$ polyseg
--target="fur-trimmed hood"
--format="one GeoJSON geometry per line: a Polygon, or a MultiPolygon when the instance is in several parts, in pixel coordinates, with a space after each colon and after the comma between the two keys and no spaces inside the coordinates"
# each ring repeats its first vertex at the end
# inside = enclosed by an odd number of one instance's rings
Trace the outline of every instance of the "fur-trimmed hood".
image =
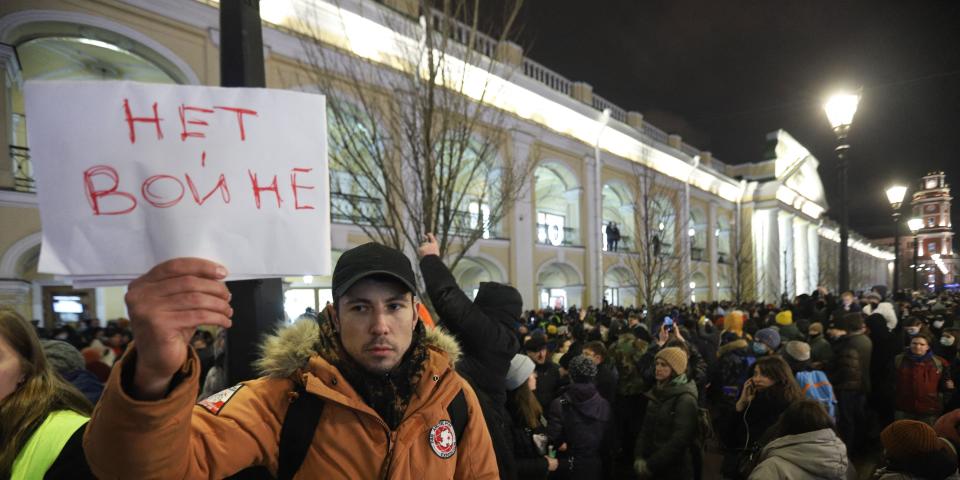
{"type": "Polygon", "coordinates": [[[718,359],[728,353],[746,348],[749,346],[749,340],[742,338],[727,343],[721,346],[720,346],[717,353],[718,359]]]}
{"type": "MultiPolygon", "coordinates": [[[[336,361],[338,354],[338,340],[326,316],[322,315],[319,320],[308,317],[302,317],[292,324],[279,327],[275,334],[267,336],[260,345],[261,356],[254,365],[262,375],[274,378],[288,378],[298,370],[305,369],[310,358],[318,354],[332,363],[336,361]]],[[[445,354],[450,360],[451,366],[455,366],[461,355],[461,348],[455,337],[440,327],[425,329],[424,344],[445,354]]]]}

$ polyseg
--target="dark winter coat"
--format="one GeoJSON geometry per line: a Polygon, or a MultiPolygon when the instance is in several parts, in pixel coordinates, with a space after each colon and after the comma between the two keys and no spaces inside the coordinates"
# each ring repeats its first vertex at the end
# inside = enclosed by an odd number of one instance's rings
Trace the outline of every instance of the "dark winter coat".
{"type": "Polygon", "coordinates": [[[535,366],[535,371],[537,375],[537,388],[534,393],[538,401],[545,409],[549,407],[557,396],[561,385],[561,378],[558,366],[550,360],[549,355],[547,359],[543,364],[539,364],[535,366]]]}
{"type": "Polygon", "coordinates": [[[595,382],[598,391],[604,399],[612,405],[615,399],[619,380],[619,373],[617,367],[612,359],[605,359],[598,367],[598,371],[595,382]]]}
{"type": "Polygon", "coordinates": [[[76,387],[94,406],[99,400],[104,388],[104,384],[91,372],[85,369],[78,369],[63,375],[64,380],[76,387]]]}
{"type": "Polygon", "coordinates": [[[552,444],[559,446],[566,443],[567,450],[558,454],[559,465],[555,475],[561,479],[582,479],[589,480],[601,478],[603,449],[605,441],[609,433],[611,410],[609,403],[601,396],[592,383],[572,383],[564,394],[554,400],[550,406],[547,418],[547,434],[552,444]]]}
{"type": "Polygon", "coordinates": [[[750,350],[749,343],[746,339],[738,339],[722,345],[718,351],[719,359],[717,369],[717,375],[713,382],[716,387],[723,390],[723,395],[734,399],[738,398],[740,389],[750,367],[755,362],[756,358],[750,350]]]}
{"type": "Polygon", "coordinates": [[[509,415],[505,408],[506,398],[505,378],[512,358],[519,349],[519,344],[513,332],[513,326],[521,313],[522,305],[511,305],[508,298],[503,299],[503,305],[490,307],[470,300],[460,288],[449,270],[438,256],[430,255],[421,259],[420,266],[431,302],[438,315],[439,324],[445,327],[458,338],[463,353],[456,369],[475,389],[493,443],[501,478],[510,479],[517,478],[509,438],[509,415]]]}
{"type": "Polygon", "coordinates": [[[834,357],[832,364],[828,366],[827,372],[830,381],[833,386],[835,391],[849,391],[859,393],[864,393],[862,360],[858,349],[851,344],[852,337],[848,334],[835,341],[837,342],[833,345],[834,357]]]}
{"type": "Polygon", "coordinates": [[[822,370],[832,363],[834,354],[831,345],[822,334],[809,337],[808,341],[811,351],[811,361],[822,370]]]}
{"type": "Polygon", "coordinates": [[[697,387],[695,382],[687,380],[681,383],[674,381],[662,386],[658,386],[651,390],[642,429],[635,448],[635,458],[644,460],[653,478],[667,478],[681,480],[693,479],[692,450],[695,446],[698,412],[697,387]]]}
{"type": "Polygon", "coordinates": [[[508,398],[507,407],[511,414],[510,419],[510,430],[512,438],[513,455],[517,473],[517,478],[536,480],[546,479],[548,474],[548,464],[545,456],[546,452],[540,452],[534,440],[534,434],[545,434],[545,430],[541,429],[535,430],[529,427],[516,406],[508,398]]]}

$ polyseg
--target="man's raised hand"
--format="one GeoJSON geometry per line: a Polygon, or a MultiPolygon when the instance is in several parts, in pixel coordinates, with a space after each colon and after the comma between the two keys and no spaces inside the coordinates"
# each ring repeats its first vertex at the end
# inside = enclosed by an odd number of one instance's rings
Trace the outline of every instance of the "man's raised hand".
{"type": "Polygon", "coordinates": [[[420,259],[430,255],[440,255],[440,246],[433,233],[427,233],[427,241],[421,244],[419,248],[420,259]]]}
{"type": "Polygon", "coordinates": [[[147,273],[130,283],[125,299],[130,316],[137,351],[134,381],[134,395],[141,400],[159,399],[164,396],[173,377],[186,361],[191,338],[199,325],[214,325],[230,328],[233,311],[229,304],[230,294],[223,280],[227,275],[226,268],[214,262],[197,258],[177,258],[158,264],[147,273]]]}

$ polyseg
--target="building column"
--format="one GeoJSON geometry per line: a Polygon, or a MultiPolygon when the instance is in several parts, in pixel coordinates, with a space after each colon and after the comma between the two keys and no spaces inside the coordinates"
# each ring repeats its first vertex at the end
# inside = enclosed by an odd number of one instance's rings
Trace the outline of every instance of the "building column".
{"type": "Polygon", "coordinates": [[[811,291],[819,286],[819,247],[820,243],[817,225],[809,224],[807,231],[808,282],[811,291]]]}
{"type": "Polygon", "coordinates": [[[679,303],[686,303],[690,301],[690,296],[692,292],[689,287],[689,283],[692,277],[691,252],[691,242],[692,240],[688,234],[690,213],[690,188],[689,181],[684,182],[684,194],[681,200],[680,224],[679,233],[677,239],[680,243],[681,267],[681,280],[678,286],[679,303]]]}
{"type": "Polygon", "coordinates": [[[598,307],[602,305],[603,293],[604,288],[601,226],[602,222],[602,188],[600,184],[598,160],[590,155],[584,157],[584,175],[586,218],[580,224],[580,238],[586,250],[586,262],[585,279],[588,298],[584,299],[584,305],[593,305],[598,307]]]}
{"type": "Polygon", "coordinates": [[[807,238],[808,222],[798,217],[794,217],[793,234],[794,255],[793,257],[795,285],[794,296],[808,292],[812,289],[808,283],[808,274],[809,264],[807,263],[808,251],[807,238]]]}
{"type": "MultiPolygon", "coordinates": [[[[512,283],[521,294],[525,308],[539,308],[539,297],[535,287],[537,279],[534,278],[534,252],[536,240],[536,217],[534,207],[535,178],[532,174],[527,182],[527,187],[522,189],[514,205],[511,217],[510,246],[510,278],[512,283]]],[[[514,131],[512,135],[512,152],[514,162],[532,162],[530,155],[534,137],[524,132],[514,131]]]]}
{"type": "Polygon", "coordinates": [[[795,287],[794,276],[791,274],[794,270],[793,220],[794,216],[789,213],[782,211],[778,213],[778,226],[780,239],[781,269],[779,292],[791,297],[795,287]]]}
{"type": "Polygon", "coordinates": [[[757,299],[763,301],[775,301],[778,297],[781,286],[780,243],[778,209],[762,209],[754,212],[752,224],[756,263],[755,277],[757,282],[757,299]]]}
{"type": "Polygon", "coordinates": [[[717,204],[710,202],[708,209],[707,242],[710,267],[709,277],[710,297],[711,302],[719,299],[719,290],[718,283],[719,279],[718,254],[718,236],[715,234],[718,227],[717,214],[717,204]]]}
{"type": "Polygon", "coordinates": [[[0,43],[0,75],[3,81],[0,90],[0,125],[4,126],[0,130],[0,189],[13,188],[14,184],[14,167],[9,146],[16,143],[13,137],[14,127],[12,90],[19,87],[22,82],[20,69],[13,46],[0,43]]]}

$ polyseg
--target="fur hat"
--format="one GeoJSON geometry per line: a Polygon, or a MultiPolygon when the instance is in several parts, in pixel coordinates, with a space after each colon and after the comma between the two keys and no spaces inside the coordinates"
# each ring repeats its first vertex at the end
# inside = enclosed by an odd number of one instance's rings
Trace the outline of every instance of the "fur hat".
{"type": "Polygon", "coordinates": [[[85,361],[83,356],[77,349],[67,342],[56,340],[41,340],[42,347],[47,360],[54,369],[63,375],[78,370],[85,368],[85,361]]]}
{"type": "Polygon", "coordinates": [[[768,346],[770,350],[775,352],[780,347],[781,341],[779,331],[771,327],[758,330],[755,335],[755,340],[768,346]]]}
{"type": "Polygon", "coordinates": [[[596,375],[598,370],[596,365],[593,360],[583,355],[578,355],[570,361],[568,370],[571,380],[576,383],[590,383],[596,375]]]}
{"type": "Polygon", "coordinates": [[[809,335],[821,335],[823,332],[823,324],[819,322],[815,322],[809,325],[808,331],[809,335]]]}
{"type": "Polygon", "coordinates": [[[661,359],[668,364],[676,375],[685,374],[687,370],[688,356],[683,350],[677,347],[668,347],[660,350],[655,357],[657,359],[661,359]]]}
{"type": "Polygon", "coordinates": [[[867,300],[875,300],[878,302],[883,299],[881,297],[877,292],[872,291],[865,293],[864,298],[867,300]]]}
{"type": "Polygon", "coordinates": [[[916,456],[937,451],[941,446],[936,432],[932,427],[925,423],[913,420],[897,420],[885,428],[880,435],[881,441],[888,459],[894,461],[904,461],[916,456]]]}
{"type": "Polygon", "coordinates": [[[801,362],[810,360],[811,354],[811,350],[808,343],[800,341],[788,341],[785,346],[785,351],[788,356],[794,360],[801,362]]]}
{"type": "Polygon", "coordinates": [[[793,318],[792,311],[788,310],[784,310],[776,314],[775,320],[778,325],[785,326],[793,324],[793,318]]]}
{"type": "Polygon", "coordinates": [[[511,361],[505,380],[506,384],[506,389],[510,391],[514,390],[522,385],[529,377],[536,367],[534,363],[526,354],[516,354],[511,361]]]}

